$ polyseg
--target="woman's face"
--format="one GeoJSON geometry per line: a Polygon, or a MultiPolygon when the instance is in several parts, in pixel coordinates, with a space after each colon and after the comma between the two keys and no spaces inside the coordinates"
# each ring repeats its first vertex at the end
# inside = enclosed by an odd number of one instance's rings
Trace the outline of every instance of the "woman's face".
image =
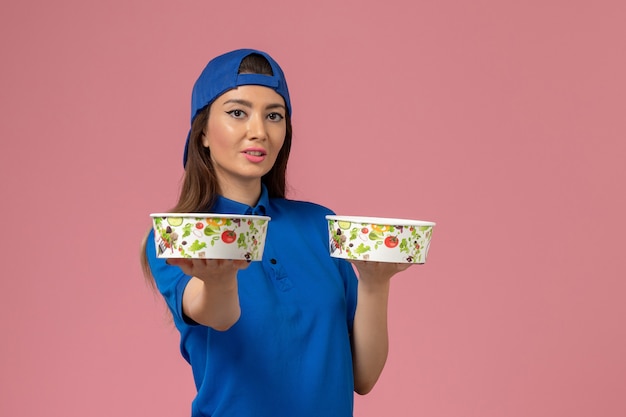
{"type": "Polygon", "coordinates": [[[286,134],[286,110],[284,99],[271,88],[253,85],[245,85],[229,91],[217,98],[211,105],[203,145],[209,148],[212,161],[220,187],[225,194],[229,187],[247,187],[260,184],[261,177],[270,171],[284,142],[286,134]]]}

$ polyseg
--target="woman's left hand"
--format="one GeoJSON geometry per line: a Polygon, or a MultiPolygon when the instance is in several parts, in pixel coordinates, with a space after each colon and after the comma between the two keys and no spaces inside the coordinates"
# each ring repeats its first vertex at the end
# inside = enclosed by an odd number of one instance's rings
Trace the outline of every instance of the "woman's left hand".
{"type": "Polygon", "coordinates": [[[389,280],[392,276],[409,268],[414,264],[406,263],[398,263],[380,262],[356,260],[352,260],[351,262],[356,268],[358,272],[359,280],[368,281],[374,280],[385,281],[389,280]]]}

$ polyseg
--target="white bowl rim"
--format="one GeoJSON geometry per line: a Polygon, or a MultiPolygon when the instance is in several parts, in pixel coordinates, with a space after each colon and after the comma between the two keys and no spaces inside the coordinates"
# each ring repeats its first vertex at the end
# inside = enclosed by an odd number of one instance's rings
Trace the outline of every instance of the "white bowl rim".
{"type": "Polygon", "coordinates": [[[383,225],[402,226],[435,226],[436,223],[429,221],[415,220],[391,218],[357,216],[335,215],[326,215],[326,220],[344,221],[348,221],[352,223],[383,225]]]}
{"type": "Polygon", "coordinates": [[[257,215],[247,215],[227,213],[226,214],[222,213],[151,213],[150,217],[154,218],[161,217],[189,218],[226,218],[233,219],[237,218],[240,219],[263,220],[271,220],[271,217],[267,216],[257,215]]]}

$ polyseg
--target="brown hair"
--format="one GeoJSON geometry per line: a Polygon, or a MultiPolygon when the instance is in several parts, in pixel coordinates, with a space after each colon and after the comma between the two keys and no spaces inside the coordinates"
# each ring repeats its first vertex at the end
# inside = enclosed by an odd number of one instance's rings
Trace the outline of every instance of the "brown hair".
{"type": "MultiPolygon", "coordinates": [[[[211,161],[209,149],[203,146],[202,139],[208,121],[210,108],[210,104],[198,112],[193,121],[190,132],[188,153],[182,185],[177,204],[169,212],[204,212],[210,210],[220,192],[219,186],[213,165],[211,161]]],[[[286,170],[292,142],[292,128],[290,115],[286,114],[286,133],[283,145],[271,170],[263,176],[261,181],[267,188],[269,197],[285,198],[286,188],[286,170]]],[[[239,73],[249,73],[269,75],[273,75],[272,69],[268,61],[262,56],[258,54],[251,54],[243,59],[239,68],[239,73]]],[[[149,283],[154,287],[154,280],[148,262],[146,252],[148,233],[142,241],[140,259],[144,274],[149,283]]]]}

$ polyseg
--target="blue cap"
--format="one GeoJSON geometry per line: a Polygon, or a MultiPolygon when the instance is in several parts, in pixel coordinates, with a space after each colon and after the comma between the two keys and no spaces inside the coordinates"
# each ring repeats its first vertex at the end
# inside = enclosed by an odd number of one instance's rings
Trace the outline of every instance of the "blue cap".
{"type": "MultiPolygon", "coordinates": [[[[278,63],[265,52],[251,49],[239,49],[221,55],[211,60],[202,72],[193,87],[191,105],[191,123],[199,111],[211,103],[225,92],[243,85],[258,85],[271,88],[284,98],[288,114],[292,114],[288,88],[284,74],[278,63]],[[250,54],[257,54],[266,58],[272,69],[273,75],[251,74],[237,74],[242,60],[250,54]]],[[[186,165],[190,134],[189,132],[184,149],[183,166],[186,165]]]]}

